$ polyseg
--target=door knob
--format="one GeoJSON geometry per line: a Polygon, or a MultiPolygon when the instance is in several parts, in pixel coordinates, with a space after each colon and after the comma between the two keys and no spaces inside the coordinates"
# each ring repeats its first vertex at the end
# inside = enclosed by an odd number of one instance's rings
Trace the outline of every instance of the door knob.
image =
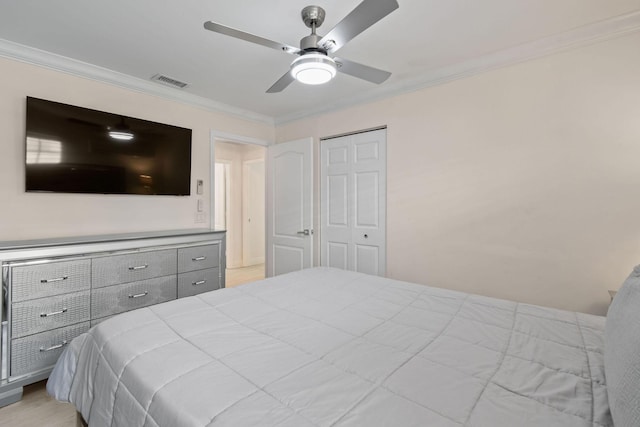
{"type": "Polygon", "coordinates": [[[307,236],[313,234],[313,230],[307,229],[303,229],[305,230],[299,231],[296,233],[299,234],[307,236]]]}

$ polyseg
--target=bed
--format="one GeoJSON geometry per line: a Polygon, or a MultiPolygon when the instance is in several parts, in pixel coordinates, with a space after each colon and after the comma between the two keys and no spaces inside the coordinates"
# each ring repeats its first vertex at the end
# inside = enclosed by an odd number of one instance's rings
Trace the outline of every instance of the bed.
{"type": "MultiPolygon", "coordinates": [[[[622,331],[631,316],[640,328],[635,312],[628,314],[621,303],[618,312],[605,324],[606,318],[473,295],[330,268],[314,268],[128,312],[105,321],[73,341],[58,362],[46,387],[56,399],[72,402],[91,426],[568,426],[640,426],[637,395],[639,369],[632,353],[638,354],[638,344],[621,333],[609,333],[610,322],[622,331]],[[619,352],[608,354],[609,341],[619,352]]],[[[615,300],[638,298],[640,269],[631,274],[615,300]]]]}

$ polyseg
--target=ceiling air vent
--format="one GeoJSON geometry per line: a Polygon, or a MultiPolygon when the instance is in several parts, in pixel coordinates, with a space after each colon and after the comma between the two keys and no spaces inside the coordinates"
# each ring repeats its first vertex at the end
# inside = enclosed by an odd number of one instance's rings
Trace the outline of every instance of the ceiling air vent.
{"type": "Polygon", "coordinates": [[[182,89],[188,86],[188,84],[172,78],[164,75],[159,74],[152,76],[151,80],[157,81],[164,84],[182,89]]]}

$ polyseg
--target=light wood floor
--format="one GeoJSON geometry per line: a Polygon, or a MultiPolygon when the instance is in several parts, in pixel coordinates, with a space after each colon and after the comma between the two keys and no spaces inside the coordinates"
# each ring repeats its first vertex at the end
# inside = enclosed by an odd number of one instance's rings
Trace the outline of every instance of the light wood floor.
{"type": "Polygon", "coordinates": [[[227,287],[233,287],[242,284],[258,280],[265,279],[265,264],[259,264],[252,266],[239,268],[229,269],[226,270],[225,285],[227,287]]]}
{"type": "Polygon", "coordinates": [[[5,427],[34,427],[38,426],[47,427],[72,427],[76,425],[76,414],[75,407],[71,404],[59,402],[49,396],[46,390],[46,381],[42,381],[37,383],[24,387],[23,397],[21,401],[15,403],[2,408],[0,408],[0,426],[5,427]]]}
{"type": "MultiPolygon", "coordinates": [[[[22,401],[0,408],[0,427],[72,427],[76,425],[76,414],[75,407],[71,404],[59,402],[49,396],[46,390],[46,380],[25,387],[22,401]]],[[[265,275],[265,264],[226,270],[226,287],[233,287],[241,284],[263,279],[265,275]]]]}

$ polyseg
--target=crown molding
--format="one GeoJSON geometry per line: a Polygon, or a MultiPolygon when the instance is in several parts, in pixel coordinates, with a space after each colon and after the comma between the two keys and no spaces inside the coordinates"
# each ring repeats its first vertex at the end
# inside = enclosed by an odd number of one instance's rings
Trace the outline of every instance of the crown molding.
{"type": "Polygon", "coordinates": [[[6,40],[0,38],[0,57],[3,57],[31,64],[104,83],[110,84],[134,91],[155,96],[201,108],[210,111],[228,114],[247,120],[274,125],[274,118],[266,115],[218,102],[173,88],[94,65],[42,50],[23,45],[6,40]]]}
{"type": "Polygon", "coordinates": [[[340,100],[314,109],[297,112],[293,114],[275,117],[275,125],[278,126],[306,118],[388,98],[483,73],[492,70],[608,40],[640,31],[640,10],[634,12],[572,29],[568,31],[491,53],[450,66],[431,70],[416,79],[400,81],[387,85],[383,85],[365,94],[351,96],[344,100],[340,100]]]}
{"type": "Polygon", "coordinates": [[[273,144],[273,140],[267,140],[254,138],[241,135],[235,134],[214,130],[210,131],[211,142],[215,141],[230,142],[234,143],[256,145],[265,146],[265,147],[273,144]]]}

